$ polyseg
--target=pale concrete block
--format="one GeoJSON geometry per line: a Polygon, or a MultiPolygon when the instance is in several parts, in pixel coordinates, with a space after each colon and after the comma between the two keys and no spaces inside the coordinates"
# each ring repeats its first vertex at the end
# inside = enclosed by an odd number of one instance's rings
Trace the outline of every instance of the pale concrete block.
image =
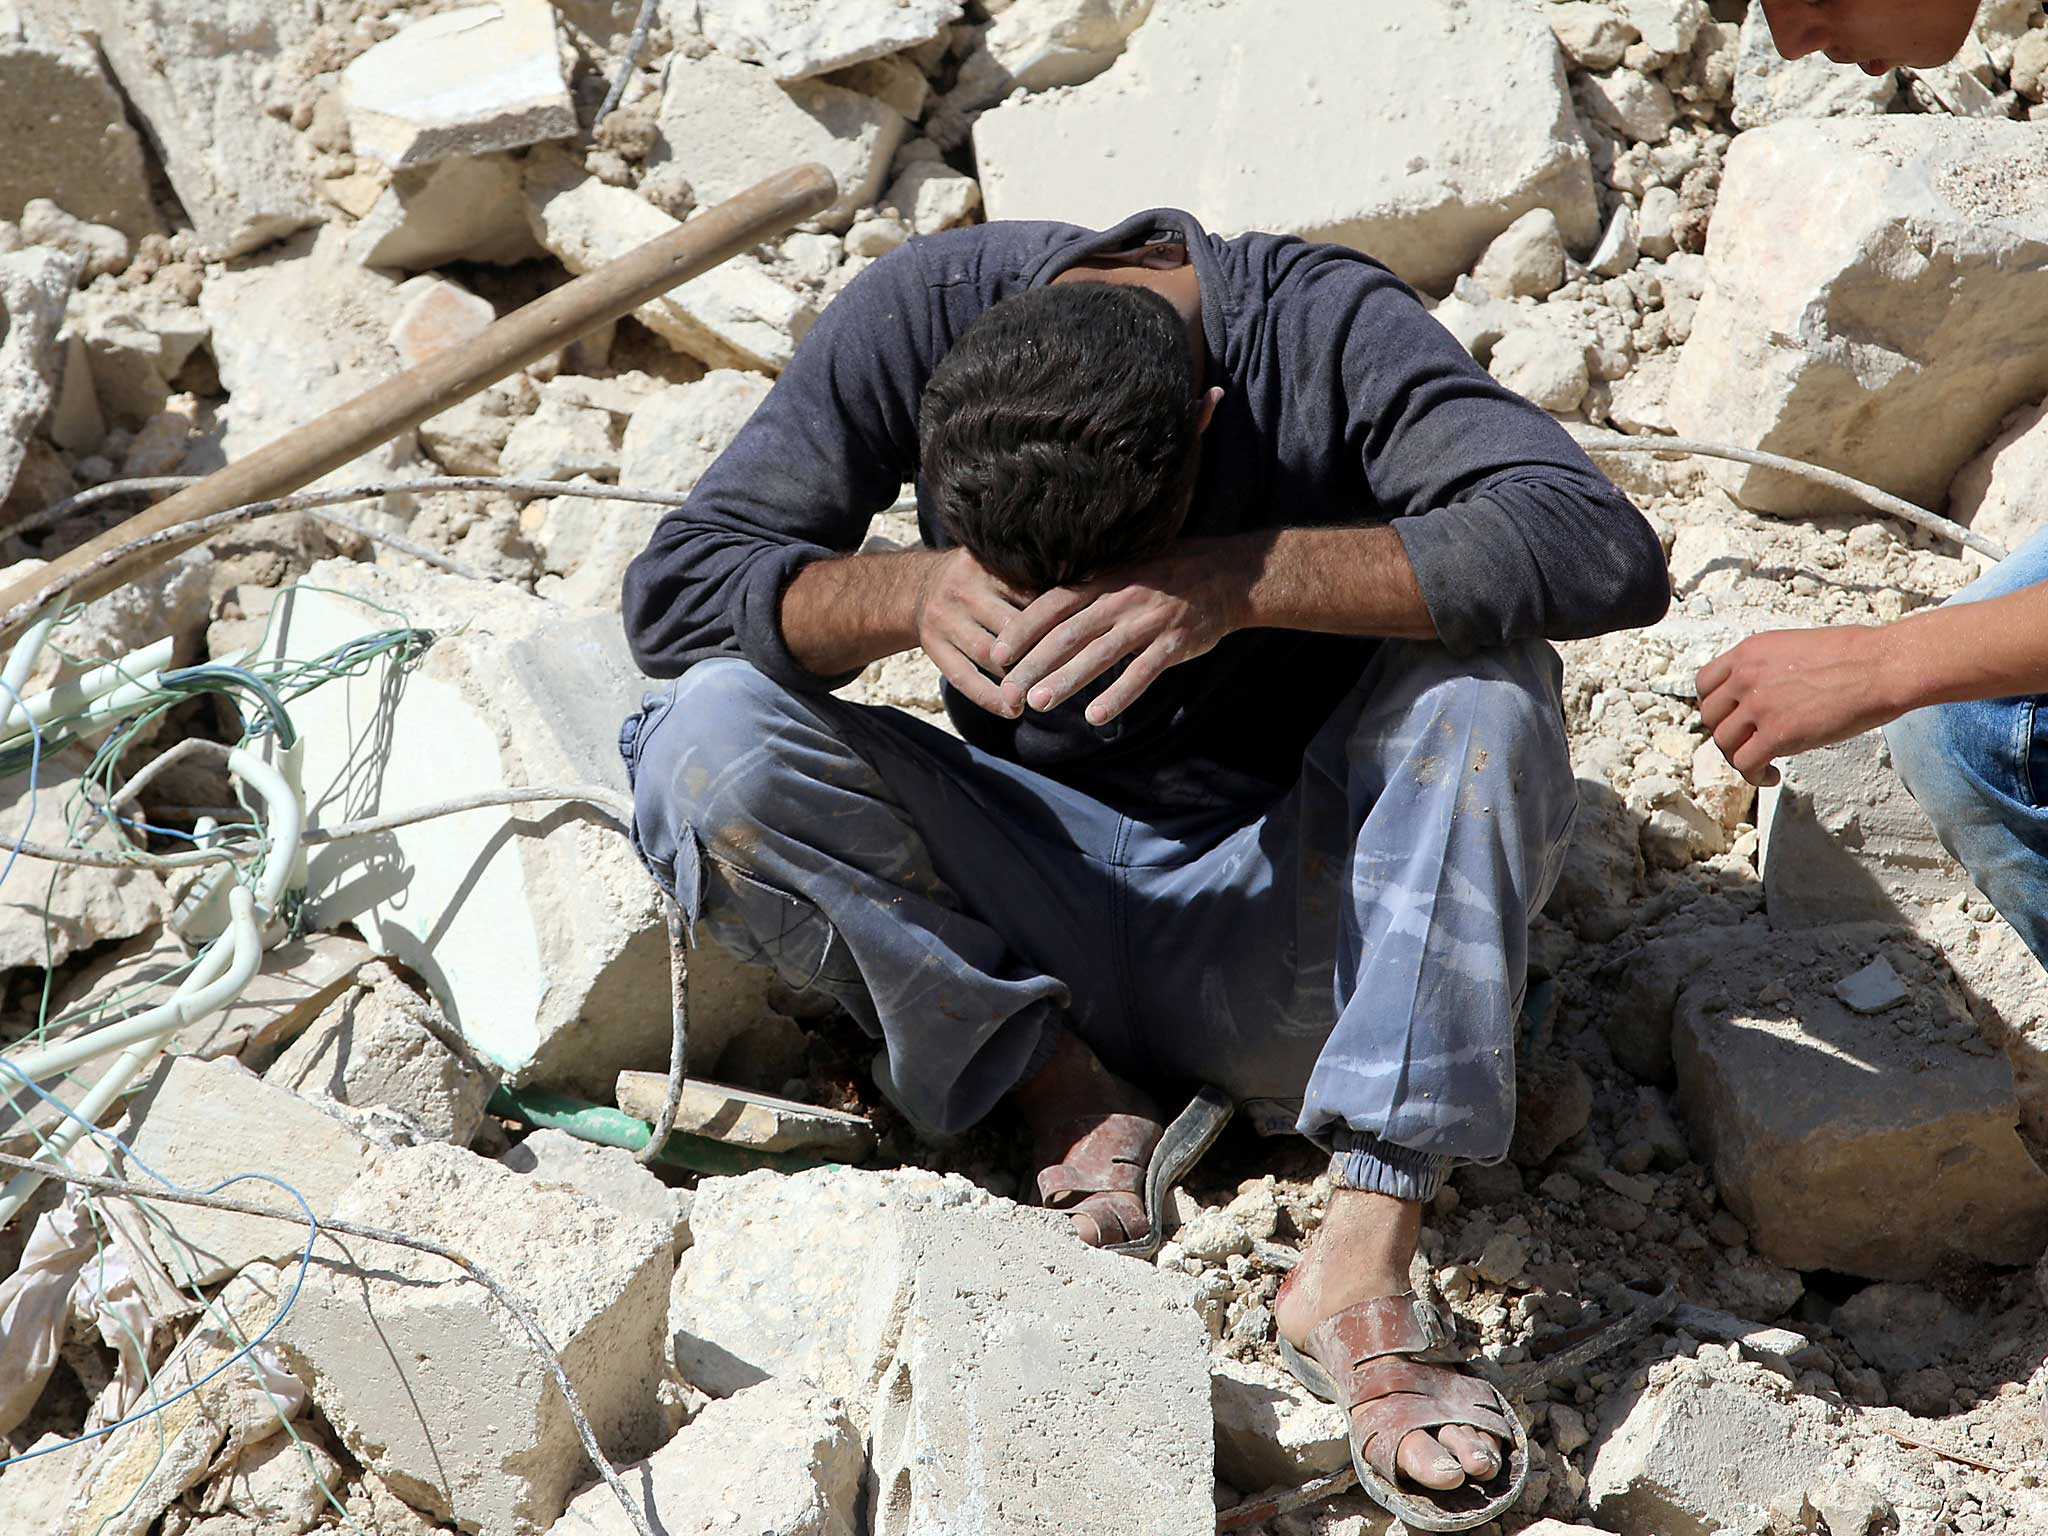
{"type": "MultiPolygon", "coordinates": [[[[57,1452],[21,1462],[0,1472],[0,1536],[50,1536],[69,1499],[78,1469],[69,1453],[57,1452]]],[[[65,1442],[66,1436],[50,1432],[25,1449],[46,1452],[65,1442]]]]}
{"type": "Polygon", "coordinates": [[[435,1137],[464,1146],[476,1134],[496,1082],[493,1076],[443,1040],[453,1034],[445,1020],[382,961],[365,966],[352,983],[266,1071],[263,1080],[302,1095],[319,1095],[356,1108],[387,1106],[405,1112],[435,1137]]]}
{"type": "MultiPolygon", "coordinates": [[[[676,1132],[708,1136],[731,1145],[752,1147],[765,1151],[809,1151],[858,1162],[874,1150],[874,1130],[863,1117],[741,1089],[686,1079],[673,1123],[676,1132]]],[[[657,1118],[668,1094],[666,1073],[628,1071],[619,1074],[615,1098],[621,1111],[652,1123],[657,1118]]]]}
{"type": "Polygon", "coordinates": [[[1880,951],[1910,979],[1910,1000],[1878,1017],[1859,1016],[1834,995],[1833,985],[1869,960],[1868,928],[1819,931],[1757,953],[1769,968],[1721,963],[1699,971],[1679,995],[1672,1038],[1679,1101],[1730,1210],[1747,1226],[1757,1252],[1797,1270],[1827,1269],[1891,1280],[1920,1280],[1954,1261],[2018,1264],[2031,1260],[2048,1240],[2048,1178],[2028,1156],[2015,1129],[2020,1117],[2011,1068],[1986,1042],[1951,984],[1899,934],[1880,951]]]}
{"type": "Polygon", "coordinates": [[[1017,88],[1033,91],[1081,84],[1103,73],[1118,60],[1129,37],[1153,10],[1153,0],[1015,0],[998,14],[983,38],[983,47],[963,62],[957,84],[947,97],[948,105],[960,110],[972,110],[995,103],[1017,88]]]}
{"type": "Polygon", "coordinates": [[[504,155],[451,158],[396,174],[364,211],[350,239],[349,254],[362,265],[418,272],[462,260],[507,266],[544,255],[528,222],[519,161],[504,155]]]}
{"type": "Polygon", "coordinates": [[[1316,1398],[1282,1369],[1253,1361],[1240,1361],[1216,1355],[1211,1361],[1212,1401],[1216,1437],[1217,1477],[1235,1488],[1252,1493],[1276,1486],[1295,1487],[1350,1466],[1347,1418],[1342,1409],[1316,1398]]]}
{"type": "Polygon", "coordinates": [[[55,401],[62,351],[55,343],[78,268],[77,259],[54,251],[31,249],[0,256],[0,500],[5,500],[26,457],[29,442],[55,401]]]}
{"type": "Polygon", "coordinates": [[[320,20],[320,0],[216,0],[199,7],[172,0],[80,0],[78,22],[95,36],[125,95],[161,150],[169,179],[200,238],[222,258],[243,254],[320,220],[319,208],[302,175],[294,130],[266,109],[285,53],[308,42],[320,20]]]}
{"type": "MultiPolygon", "coordinates": [[[[274,1338],[352,1454],[410,1502],[441,1521],[512,1536],[533,1536],[549,1527],[591,1472],[562,1399],[519,1324],[459,1270],[418,1252],[350,1238],[346,1258],[323,1246],[297,1302],[274,1338]]],[[[672,1238],[666,1225],[632,1221],[561,1186],[542,1185],[455,1147],[436,1144],[382,1153],[335,1207],[336,1216],[392,1230],[425,1232],[461,1251],[520,1295],[557,1351],[607,1454],[621,1461],[648,1453],[667,1431],[658,1399],[664,1290],[672,1238]]]]}
{"type": "Polygon", "coordinates": [[[1055,218],[1104,227],[1148,205],[1186,206],[1215,234],[1268,230],[1357,246],[1419,286],[1441,292],[1515,219],[1539,206],[1556,212],[1569,245],[1589,246],[1599,233],[1597,198],[1557,44],[1538,7],[1374,2],[1335,27],[1315,0],[1226,0],[1215,5],[1164,7],[1134,33],[1121,59],[1108,72],[1066,93],[1008,101],[981,117],[973,128],[983,193],[991,218],[1055,218]],[[1315,37],[1317,89],[1306,89],[1296,52],[1243,46],[1250,35],[1315,37]]]}
{"type": "MultiPolygon", "coordinates": [[[[296,1188],[317,1215],[331,1209],[366,1164],[370,1146],[344,1124],[299,1095],[256,1077],[234,1062],[173,1057],[164,1062],[130,1107],[135,1128],[129,1139],[139,1160],[180,1186],[201,1189],[244,1172],[266,1173],[296,1188]]],[[[307,1239],[304,1224],[189,1207],[166,1207],[150,1228],[152,1245],[175,1279],[210,1285],[260,1260],[284,1261],[300,1253],[307,1239]]],[[[252,1184],[227,1190],[229,1196],[296,1211],[288,1196],[268,1186],[252,1184]]]]}
{"type": "Polygon", "coordinates": [[[1496,299],[1507,300],[1523,297],[1546,298],[1564,283],[1567,257],[1565,242],[1556,215],[1547,209],[1536,209],[1518,219],[1489,245],[1472,271],[1473,280],[1496,299]]]}
{"type": "Polygon", "coordinates": [[[1830,1425],[1825,1405],[1796,1395],[1784,1378],[1760,1365],[1708,1364],[1688,1357],[1653,1366],[1647,1388],[1624,1399],[1605,1421],[1590,1453],[1587,1499],[1602,1528],[1626,1536],[1706,1536],[1733,1529],[1767,1529],[1770,1507],[1786,1493],[1814,1486],[1839,1452],[1840,1432],[1830,1425]]]}
{"type": "Polygon", "coordinates": [[[102,286],[73,293],[65,314],[65,331],[84,344],[96,401],[111,423],[136,426],[162,412],[173,391],[173,380],[211,336],[211,326],[200,307],[174,302],[153,289],[125,291],[102,286]]]}
{"type": "Polygon", "coordinates": [[[506,1151],[498,1161],[514,1171],[531,1176],[538,1183],[564,1186],[613,1210],[630,1221],[655,1223],[669,1229],[677,1253],[689,1244],[689,1197],[686,1191],[672,1190],[624,1148],[595,1145],[555,1129],[540,1129],[506,1151]]]}
{"type": "MultiPolygon", "coordinates": [[[[862,1443],[840,1400],[801,1383],[764,1385],[710,1405],[649,1460],[620,1474],[639,1497],[650,1528],[670,1536],[854,1536],[861,1528],[859,1498],[865,1460],[862,1443]]],[[[613,1490],[601,1483],[578,1495],[554,1529],[554,1536],[633,1536],[633,1527],[613,1490]]]]}
{"type": "Polygon", "coordinates": [[[900,112],[876,98],[817,80],[781,85],[764,69],[714,54],[693,60],[679,55],[671,63],[658,117],[658,135],[650,164],[676,164],[702,204],[721,202],[793,164],[815,161],[826,165],[838,182],[839,198],[817,218],[826,229],[845,229],[859,209],[876,202],[906,124],[900,112]]]}
{"type": "MultiPolygon", "coordinates": [[[[740,254],[636,310],[636,317],[676,349],[713,366],[780,372],[817,316],[814,308],[798,294],[778,283],[755,258],[740,254]]],[[[588,176],[567,156],[536,153],[528,164],[527,197],[537,239],[575,274],[586,272],[676,228],[679,222],[625,189],[610,187],[588,176]]]]}
{"type": "MultiPolygon", "coordinates": [[[[128,939],[160,925],[171,907],[162,877],[148,868],[106,869],[67,864],[55,865],[25,855],[17,859],[5,890],[0,892],[0,969],[54,965],[104,942],[128,939]]],[[[31,817],[27,771],[0,780],[0,813],[12,827],[26,825],[30,839],[60,846],[69,835],[68,797],[77,792],[86,752],[75,749],[44,757],[31,817]]],[[[87,836],[88,845],[105,850],[116,845],[103,827],[87,836]]]]}
{"type": "Polygon", "coordinates": [[[570,480],[591,476],[609,482],[619,476],[620,428],[610,412],[573,403],[554,393],[543,391],[538,410],[515,423],[499,455],[500,472],[511,477],[540,480],[570,480]]]}
{"type": "Polygon", "coordinates": [[[1930,824],[1893,769],[1883,735],[1872,732],[1835,746],[1800,754],[1780,763],[1781,784],[1758,792],[1755,817],[1759,833],[1758,863],[1764,884],[1766,908],[1774,928],[1790,929],[1859,921],[1897,921],[1950,901],[1967,886],[1968,877],[1942,846],[1930,824]]]}
{"type": "Polygon", "coordinates": [[[10,148],[0,168],[0,219],[18,219],[30,198],[47,197],[80,219],[115,227],[133,239],[162,230],[163,224],[151,198],[141,142],[128,123],[122,101],[93,49],[76,42],[48,48],[0,34],[0,141],[10,148]]]}
{"type": "MultiPolygon", "coordinates": [[[[1932,117],[1782,122],[1738,137],[1728,157],[1707,254],[1712,280],[1683,351],[1669,404],[1679,432],[1782,454],[1849,473],[1923,505],[1939,505],[1953,479],[2013,410],[2048,395],[2048,357],[2010,342],[2048,322],[2048,176],[2029,125],[1932,117]]],[[[1716,465],[1715,478],[1747,507],[1784,513],[1847,512],[1856,504],[1835,492],[1747,466],[1716,465]]]]}
{"type": "Polygon", "coordinates": [[[928,234],[967,223],[981,207],[980,186],[972,177],[961,175],[939,162],[921,161],[913,163],[893,182],[882,199],[884,206],[896,208],[909,222],[915,234],[928,234]]]}
{"type": "Polygon", "coordinates": [[[914,47],[933,39],[962,12],[959,0],[838,0],[824,7],[809,0],[699,0],[698,25],[717,51],[730,58],[764,66],[779,80],[794,81],[914,47]]]}
{"type": "MultiPolygon", "coordinates": [[[[667,947],[657,888],[610,817],[590,807],[547,804],[475,811],[314,849],[309,868],[315,925],[355,924],[377,951],[395,957],[424,979],[445,1016],[483,1056],[520,1081],[546,1080],[604,1099],[619,1068],[666,1060],[670,1027],[667,947]]],[[[363,602],[398,611],[441,636],[402,681],[386,664],[307,694],[294,708],[307,745],[304,774],[313,826],[511,786],[589,783],[625,793],[617,727],[646,689],[611,615],[571,615],[543,600],[433,572],[335,561],[316,566],[308,583],[342,593],[299,592],[273,622],[276,654],[317,655],[388,622],[363,602]]]]}
{"type": "Polygon", "coordinates": [[[2048,524],[2048,508],[2039,492],[2048,467],[2048,402],[2021,409],[2006,420],[1998,437],[1959,473],[1950,491],[1949,516],[2013,551],[2048,524]]]}
{"type": "Polygon", "coordinates": [[[577,131],[576,113],[562,71],[553,8],[544,0],[492,0],[491,4],[446,11],[415,21],[359,57],[342,73],[341,88],[354,150],[394,168],[407,168],[455,156],[476,156],[569,136],[577,131]]]}
{"type": "Polygon", "coordinates": [[[497,318],[492,303],[449,279],[423,274],[400,285],[392,297],[401,304],[387,338],[403,363],[408,368],[481,335],[497,318]]]}
{"type": "Polygon", "coordinates": [[[786,1178],[764,1174],[702,1183],[691,1216],[695,1243],[679,1267],[669,1313],[677,1364],[686,1381],[726,1393],[770,1377],[801,1377],[845,1397],[852,1420],[871,1437],[870,1528],[879,1536],[976,1529],[979,1509],[1002,1508],[1008,1530],[1073,1533],[1128,1532],[1132,1508],[1143,1508],[1148,1532],[1211,1532],[1214,1433],[1205,1332],[1185,1281],[1079,1245],[1055,1216],[992,1198],[955,1176],[824,1169],[786,1178]],[[1117,1361],[1114,1371],[1074,1369],[1088,1359],[1117,1361]]]}

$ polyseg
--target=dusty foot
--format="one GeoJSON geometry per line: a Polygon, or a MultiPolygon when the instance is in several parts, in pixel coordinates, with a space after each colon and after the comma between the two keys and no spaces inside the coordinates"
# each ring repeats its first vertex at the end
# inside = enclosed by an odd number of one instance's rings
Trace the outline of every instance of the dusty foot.
{"type": "MultiPolygon", "coordinates": [[[[1314,1328],[1341,1309],[1375,1297],[1405,1294],[1410,1289],[1409,1270],[1420,1232],[1420,1205],[1362,1191],[1335,1190],[1323,1225],[1277,1297],[1274,1306],[1278,1332],[1298,1349],[1314,1328]]],[[[1397,1468],[1417,1485],[1438,1490],[1456,1489],[1468,1478],[1484,1483],[1501,1471],[1501,1451],[1495,1437],[1465,1426],[1447,1426],[1437,1433],[1414,1430],[1403,1439],[1396,1456],[1397,1468]]]]}
{"type": "MultiPolygon", "coordinates": [[[[1038,1167],[1106,1165],[1112,1157],[1136,1158],[1142,1170],[1163,1129],[1157,1104],[1143,1092],[1108,1070],[1084,1043],[1064,1030],[1051,1058],[1037,1074],[1014,1091],[1014,1099],[1032,1134],[1038,1167]],[[1146,1135],[1125,1116],[1152,1122],[1146,1135]]],[[[1096,1247],[1140,1239],[1151,1231],[1142,1196],[1126,1190],[1063,1197],[1061,1204],[1081,1241],[1096,1247]]]]}

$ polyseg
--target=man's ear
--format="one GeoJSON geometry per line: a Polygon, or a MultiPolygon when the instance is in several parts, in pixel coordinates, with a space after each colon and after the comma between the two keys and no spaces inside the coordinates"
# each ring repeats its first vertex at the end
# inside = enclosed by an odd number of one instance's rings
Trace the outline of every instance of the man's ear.
{"type": "Polygon", "coordinates": [[[1198,434],[1205,433],[1225,392],[1222,388],[1213,386],[1205,392],[1200,408],[1197,428],[1198,434]]]}

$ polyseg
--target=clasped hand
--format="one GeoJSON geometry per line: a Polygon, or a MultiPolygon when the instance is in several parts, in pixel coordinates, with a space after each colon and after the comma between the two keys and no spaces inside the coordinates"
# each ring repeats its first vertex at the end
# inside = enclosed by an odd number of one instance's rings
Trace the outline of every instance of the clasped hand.
{"type": "Polygon", "coordinates": [[[918,640],[943,676],[977,706],[1005,718],[1056,708],[1124,661],[1130,664],[1085,710],[1090,724],[1105,725],[1124,711],[1168,668],[1206,653],[1243,622],[1252,562],[1233,570],[1220,542],[1192,542],[1087,583],[1030,595],[991,575],[966,549],[952,549],[933,561],[916,597],[915,626],[918,640]]]}

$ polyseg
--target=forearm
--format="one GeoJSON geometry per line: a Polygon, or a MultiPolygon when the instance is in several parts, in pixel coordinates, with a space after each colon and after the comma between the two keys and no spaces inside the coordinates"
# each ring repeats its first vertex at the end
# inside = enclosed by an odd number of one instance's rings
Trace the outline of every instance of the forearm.
{"type": "Polygon", "coordinates": [[[829,677],[859,669],[876,660],[910,649],[917,643],[916,614],[919,591],[938,554],[929,550],[852,556],[812,563],[799,572],[783,593],[779,614],[784,642],[801,665],[818,676],[829,677]]]}
{"type": "Polygon", "coordinates": [[[1894,715],[1937,704],[2048,693],[2048,582],[2001,597],[1925,611],[1875,630],[1875,675],[1883,680],[1894,715]]]}
{"type": "Polygon", "coordinates": [[[1429,640],[1438,634],[1402,542],[1390,527],[1284,529],[1219,541],[1218,557],[1250,572],[1238,627],[1271,627],[1340,635],[1429,640]]]}

